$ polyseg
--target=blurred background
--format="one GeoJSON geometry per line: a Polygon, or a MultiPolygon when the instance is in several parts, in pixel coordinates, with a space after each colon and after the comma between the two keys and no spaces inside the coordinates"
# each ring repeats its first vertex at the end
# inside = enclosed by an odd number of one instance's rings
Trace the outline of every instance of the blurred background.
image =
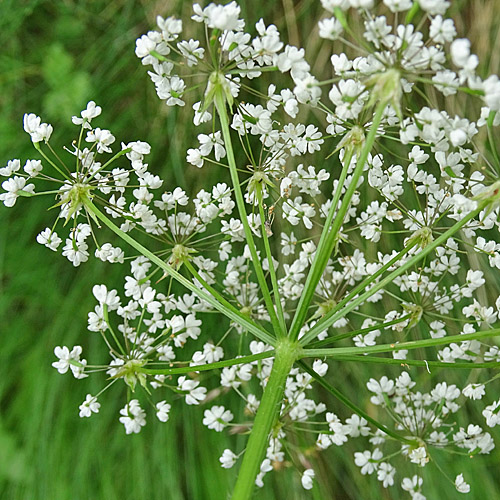
{"type": "MultiPolygon", "coordinates": [[[[97,375],[79,383],[69,376],[60,376],[51,366],[54,346],[82,344],[87,358],[98,361],[102,356],[100,340],[86,332],[86,315],[94,306],[91,285],[103,282],[110,287],[120,287],[125,270],[93,261],[74,270],[70,263],[35,243],[35,235],[52,220],[45,200],[19,200],[14,210],[0,209],[0,498],[9,500],[224,499],[234,481],[234,471],[223,470],[217,461],[224,448],[242,449],[244,438],[208,430],[200,424],[204,408],[175,404],[168,425],[151,419],[139,435],[126,436],[117,415],[124,402],[123,387],[114,386],[103,399],[100,413],[89,420],[78,418],[78,406],[89,392],[96,394],[104,380],[97,375]]],[[[93,99],[104,109],[98,125],[110,129],[119,141],[145,140],[154,146],[149,161],[152,171],[165,178],[164,187],[180,185],[188,191],[216,181],[210,168],[199,170],[185,162],[185,152],[195,135],[187,119],[158,100],[144,68],[134,54],[135,38],[154,27],[156,14],[190,18],[191,4],[185,1],[83,0],[0,0],[0,167],[13,158],[38,158],[21,126],[24,112],[33,112],[54,125],[53,144],[70,146],[76,130],[69,119],[93,99]]],[[[353,453],[362,445],[354,440],[340,448],[332,448],[313,458],[319,484],[309,494],[301,489],[299,476],[290,466],[265,477],[266,487],[255,494],[258,499],[407,499],[398,486],[385,491],[375,477],[362,477],[353,462],[353,453]]],[[[253,0],[240,3],[249,27],[261,17],[277,26],[285,41],[304,47],[314,70],[325,67],[333,46],[317,38],[316,22],[323,14],[319,1],[253,0]]],[[[481,76],[498,72],[500,56],[500,2],[488,0],[456,1],[450,11],[460,34],[469,37],[482,63],[481,76]]],[[[498,475],[499,452],[473,460],[445,454],[437,458],[452,477],[464,470],[473,489],[469,498],[500,498],[498,475]]],[[[422,470],[428,499],[461,497],[435,467],[422,470]]],[[[341,365],[343,393],[355,394],[369,377],[365,367],[341,365]]],[[[343,419],[350,414],[322,393],[332,409],[343,419]]],[[[441,376],[452,383],[460,375],[445,373],[441,376]]],[[[398,372],[378,368],[378,376],[398,372]]],[[[332,364],[330,375],[338,377],[332,364]]],[[[474,418],[483,420],[478,411],[474,418]]]]}

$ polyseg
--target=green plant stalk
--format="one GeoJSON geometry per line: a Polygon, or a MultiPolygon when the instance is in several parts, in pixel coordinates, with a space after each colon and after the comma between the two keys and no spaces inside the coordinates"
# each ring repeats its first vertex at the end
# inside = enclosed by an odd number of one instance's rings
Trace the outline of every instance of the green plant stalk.
{"type": "MultiPolygon", "coordinates": [[[[346,179],[353,154],[353,147],[345,154],[344,163],[329,211],[326,218],[315,255],[311,268],[306,279],[305,290],[308,286],[312,286],[311,282],[314,282],[314,290],[309,302],[312,301],[312,297],[315,289],[327,264],[329,258],[335,244],[335,240],[337,235],[332,232],[333,228],[331,228],[334,216],[336,215],[338,204],[342,193],[342,189],[346,179]]],[[[301,308],[303,293],[299,302],[298,308],[301,308]]],[[[291,332],[294,327],[292,322],[291,332]]]]}
{"type": "Polygon", "coordinates": [[[439,361],[415,360],[387,358],[371,356],[357,355],[348,356],[346,355],[340,355],[333,358],[337,361],[346,362],[370,363],[375,364],[392,364],[402,366],[400,367],[411,366],[424,367],[428,369],[432,367],[434,368],[451,369],[467,369],[467,370],[488,368],[495,369],[500,369],[500,362],[481,362],[477,363],[471,362],[448,363],[439,361]]]}
{"type": "Polygon", "coordinates": [[[418,12],[420,7],[417,1],[415,1],[412,6],[410,10],[408,12],[405,19],[405,24],[410,24],[415,16],[418,12]]]}
{"type": "Polygon", "coordinates": [[[330,393],[358,415],[362,417],[389,436],[399,441],[410,444],[414,444],[414,441],[398,434],[385,426],[373,418],[360,408],[353,403],[337,389],[331,385],[321,376],[317,373],[303,361],[298,361],[297,365],[312,376],[321,386],[330,392],[330,393]]]}
{"type": "Polygon", "coordinates": [[[185,374],[194,372],[214,370],[230,366],[248,363],[272,357],[276,354],[274,350],[270,350],[264,352],[237,358],[201,365],[193,365],[184,367],[162,368],[155,369],[157,368],[138,367],[135,371],[151,375],[159,375],[157,374],[168,375],[185,374]]]}
{"type": "Polygon", "coordinates": [[[240,185],[237,168],[232,145],[225,99],[222,88],[218,88],[215,93],[215,104],[219,117],[226,150],[230,173],[239,214],[244,230],[247,244],[249,248],[257,278],[276,336],[283,335],[276,313],[273,302],[257,252],[251,229],[248,222],[244,200],[240,185]]]}
{"type": "Polygon", "coordinates": [[[273,288],[274,300],[281,329],[281,332],[284,336],[286,332],[286,324],[282,307],[278,284],[268,237],[265,225],[265,217],[263,205],[262,186],[258,185],[256,188],[257,200],[258,198],[259,211],[261,222],[261,229],[266,255],[268,261],[269,271],[273,288]]]}
{"type": "Polygon", "coordinates": [[[312,349],[304,349],[301,354],[300,358],[309,357],[335,357],[335,356],[391,352],[406,349],[410,350],[420,348],[430,347],[450,344],[456,341],[460,342],[485,338],[495,337],[500,335],[500,328],[467,334],[461,334],[434,339],[430,339],[378,345],[365,347],[350,347],[334,348],[312,349]]]}
{"type": "Polygon", "coordinates": [[[324,271],[335,245],[336,239],[340,230],[361,176],[369,154],[373,146],[378,128],[382,119],[383,113],[387,105],[387,101],[380,101],[377,105],[370,130],[357,161],[349,186],[342,200],[342,203],[337,213],[337,206],[352,154],[352,150],[348,156],[349,163],[345,163],[330,210],[321,235],[312,265],[307,277],[290,329],[289,335],[292,340],[297,339],[301,329],[305,322],[308,310],[318,283],[324,271]]]}
{"type": "MultiPolygon", "coordinates": [[[[484,90],[478,89],[473,89],[466,87],[459,86],[457,87],[453,85],[444,83],[439,84],[445,86],[449,86],[454,88],[459,91],[475,96],[484,96],[485,94],[484,90]]],[[[432,79],[421,77],[413,77],[413,80],[416,81],[433,85],[435,84],[432,79]]]]}
{"type": "Polygon", "coordinates": [[[269,437],[281,407],[287,378],[294,363],[300,353],[300,349],[297,343],[293,343],[286,337],[278,341],[275,348],[275,358],[271,373],[263,394],[253,425],[241,466],[239,470],[237,481],[232,496],[232,500],[248,500],[252,497],[252,493],[255,486],[255,480],[260,470],[260,466],[269,441],[269,437]]]}
{"type": "Polygon", "coordinates": [[[83,197],[82,201],[86,209],[92,217],[100,220],[124,241],[129,244],[174,279],[203,300],[207,302],[228,318],[238,324],[259,339],[271,345],[275,344],[275,339],[267,332],[252,322],[245,316],[235,309],[228,308],[226,305],[222,304],[210,294],[198,287],[188,279],[183,276],[172,267],[115,225],[112,221],[97,208],[88,197],[83,197]]]}
{"type": "Polygon", "coordinates": [[[39,142],[35,142],[37,143],[33,143],[34,148],[38,151],[49,164],[66,179],[70,179],[68,175],[68,174],[63,171],[53,162],[50,159],[42,150],[39,142]]]}
{"type": "MultiPolygon", "coordinates": [[[[306,345],[320,333],[328,328],[336,321],[341,318],[360,305],[364,303],[367,299],[390,283],[408,269],[417,263],[442,243],[446,241],[449,237],[453,235],[466,224],[475,217],[487,206],[488,202],[483,202],[473,211],[442,234],[418,253],[379,282],[352,301],[342,309],[335,312],[330,312],[314,325],[300,341],[301,345],[306,345]]],[[[377,273],[362,283],[365,287],[376,279],[377,273]]],[[[353,297],[350,293],[348,297],[353,297]]],[[[341,302],[345,303],[346,299],[341,302]]]]}
{"type": "Polygon", "coordinates": [[[98,169],[94,172],[91,175],[87,180],[86,182],[90,182],[94,177],[117,159],[125,154],[126,154],[132,151],[132,148],[125,148],[120,151],[114,155],[114,156],[98,169]]]}
{"type": "Polygon", "coordinates": [[[488,140],[490,147],[497,169],[500,168],[500,159],[498,154],[494,137],[493,123],[497,112],[491,110],[487,120],[487,130],[488,140]]]}
{"type": "Polygon", "coordinates": [[[111,326],[109,319],[108,308],[107,304],[102,304],[103,317],[105,321],[109,331],[111,334],[118,348],[121,352],[122,354],[126,354],[122,345],[118,340],[114,331],[111,326]]]}
{"type": "Polygon", "coordinates": [[[316,342],[310,345],[310,348],[314,348],[314,349],[326,346],[330,344],[347,338],[351,338],[357,335],[363,335],[372,331],[380,329],[384,329],[402,322],[411,317],[409,313],[408,315],[393,320],[389,322],[383,323],[379,323],[369,327],[340,334],[336,335],[337,336],[327,338],[321,341],[316,342]]]}

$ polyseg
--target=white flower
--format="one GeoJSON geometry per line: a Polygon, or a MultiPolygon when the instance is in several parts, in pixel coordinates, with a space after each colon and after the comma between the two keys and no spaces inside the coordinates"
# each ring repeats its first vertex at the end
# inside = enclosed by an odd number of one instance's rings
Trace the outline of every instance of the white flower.
{"type": "Polygon", "coordinates": [[[372,452],[367,450],[363,452],[355,452],[354,456],[356,465],[361,468],[361,474],[365,475],[367,474],[369,475],[376,471],[378,467],[378,462],[383,456],[382,452],[377,448],[372,452]]]}
{"type": "Polygon", "coordinates": [[[401,484],[402,489],[411,493],[412,498],[415,498],[415,493],[419,492],[421,487],[423,483],[423,479],[420,477],[416,475],[414,475],[411,479],[409,478],[403,478],[403,480],[401,484]]]}
{"type": "Polygon", "coordinates": [[[203,13],[206,17],[206,22],[208,27],[218,29],[222,31],[237,30],[240,26],[239,18],[240,8],[234,1],[226,5],[217,5],[212,3],[204,9],[203,13]]]}
{"type": "Polygon", "coordinates": [[[304,489],[308,490],[312,489],[313,485],[313,480],[315,476],[315,473],[313,469],[306,469],[303,474],[301,480],[302,485],[304,489]]]}
{"type": "Polygon", "coordinates": [[[83,125],[84,128],[91,129],[90,123],[92,119],[100,115],[102,110],[102,109],[99,105],[98,107],[94,101],[89,101],[87,105],[86,109],[81,112],[81,117],[72,116],[72,122],[76,125],[83,125]]]}
{"type": "Polygon", "coordinates": [[[313,369],[317,374],[321,376],[325,376],[328,370],[328,364],[320,360],[315,360],[313,364],[313,369]]]}
{"type": "Polygon", "coordinates": [[[394,485],[394,477],[396,470],[393,466],[386,462],[381,462],[377,471],[377,479],[382,482],[384,488],[394,485]]]}
{"type": "Polygon", "coordinates": [[[369,435],[370,429],[367,425],[368,422],[363,418],[358,416],[357,414],[353,414],[352,416],[346,419],[346,426],[345,424],[346,432],[352,437],[364,436],[369,435]]]}
{"type": "Polygon", "coordinates": [[[450,6],[450,2],[446,0],[419,0],[419,5],[421,9],[427,12],[432,15],[440,14],[444,14],[449,6],[450,6]]]}
{"type": "Polygon", "coordinates": [[[9,177],[14,173],[20,170],[20,165],[21,167],[20,160],[18,159],[12,159],[14,160],[9,160],[6,166],[1,168],[0,169],[0,175],[5,177],[9,177]]]}
{"type": "Polygon", "coordinates": [[[500,424],[500,413],[499,409],[500,405],[500,401],[497,401],[486,407],[485,408],[482,413],[486,420],[486,422],[489,427],[493,427],[500,424]]]}
{"type": "Polygon", "coordinates": [[[206,425],[209,429],[213,429],[218,432],[221,432],[233,418],[233,414],[222,406],[213,406],[210,410],[205,410],[204,415],[203,424],[206,425]]]}
{"type": "Polygon", "coordinates": [[[453,41],[450,47],[450,50],[453,63],[457,66],[461,68],[470,67],[473,69],[477,66],[477,57],[473,55],[470,55],[470,41],[467,39],[457,39],[453,41]]]}
{"type": "Polygon", "coordinates": [[[383,3],[388,6],[388,7],[391,11],[392,12],[398,12],[410,9],[412,5],[412,0],[383,0],[383,3]]]}
{"type": "Polygon", "coordinates": [[[463,474],[460,474],[456,476],[455,482],[455,486],[458,492],[463,493],[469,493],[470,491],[470,485],[466,483],[463,477],[463,474]]]}
{"type": "Polygon", "coordinates": [[[186,404],[191,405],[197,405],[205,399],[207,391],[206,387],[199,387],[200,382],[192,379],[188,379],[184,376],[180,376],[178,380],[178,384],[177,389],[183,393],[184,393],[185,397],[186,404]]]}
{"type": "Polygon", "coordinates": [[[256,478],[255,483],[258,487],[262,488],[264,483],[263,482],[263,478],[267,472],[271,471],[272,467],[271,462],[269,458],[267,458],[262,461],[260,468],[260,471],[256,478]]]}
{"type": "Polygon", "coordinates": [[[109,130],[102,130],[99,128],[97,128],[88,132],[86,137],[86,141],[90,143],[97,143],[97,152],[100,153],[106,152],[111,153],[112,151],[110,145],[115,142],[115,138],[109,130]]]}
{"type": "Polygon", "coordinates": [[[87,377],[88,375],[84,373],[84,369],[87,363],[85,359],[79,359],[82,352],[82,346],[74,346],[70,353],[69,349],[65,346],[62,347],[58,346],[54,348],[54,353],[58,359],[58,361],[52,363],[52,366],[57,369],[60,374],[65,374],[70,368],[75,378],[79,379],[87,377]]]}
{"type": "Polygon", "coordinates": [[[45,123],[41,123],[41,118],[32,113],[28,114],[25,114],[23,118],[24,129],[31,137],[33,143],[37,143],[43,141],[47,142],[50,138],[53,128],[50,124],[45,123]]]}
{"type": "Polygon", "coordinates": [[[206,135],[207,134],[199,134],[198,139],[200,143],[200,147],[199,149],[201,156],[208,156],[214,148],[215,156],[217,161],[226,156],[226,153],[220,131],[206,135]]]}
{"type": "Polygon", "coordinates": [[[429,459],[425,446],[421,446],[417,448],[412,450],[409,454],[410,461],[420,466],[421,467],[425,466],[428,463],[429,459]]]}
{"type": "Polygon", "coordinates": [[[222,455],[219,459],[220,462],[222,467],[228,469],[232,467],[235,464],[238,457],[229,449],[225,449],[222,455]]]}
{"type": "Polygon", "coordinates": [[[162,422],[167,422],[169,419],[169,413],[171,406],[170,404],[166,403],[166,401],[161,401],[155,405],[156,409],[156,415],[158,419],[162,422]]]}
{"type": "Polygon", "coordinates": [[[107,305],[109,311],[117,310],[120,305],[120,298],[117,294],[117,290],[112,290],[108,292],[106,285],[95,285],[92,290],[94,297],[98,300],[101,305],[107,305]]]}
{"type": "Polygon", "coordinates": [[[202,59],[204,55],[204,49],[199,47],[200,41],[191,39],[188,41],[183,40],[176,45],[180,51],[187,61],[188,66],[191,67],[197,64],[199,59],[202,59]]]}
{"type": "Polygon", "coordinates": [[[203,156],[200,150],[200,149],[189,148],[187,152],[187,156],[186,158],[187,162],[191,164],[200,168],[203,166],[204,161],[203,156]]]}
{"type": "Polygon", "coordinates": [[[91,395],[92,394],[87,394],[85,401],[79,406],[79,411],[80,409],[79,415],[81,418],[86,417],[90,417],[92,413],[98,413],[101,406],[96,397],[91,395]]]}
{"type": "Polygon", "coordinates": [[[474,400],[481,399],[485,394],[485,388],[484,384],[473,384],[471,383],[466,386],[462,391],[463,395],[467,397],[474,400]]]}
{"type": "Polygon", "coordinates": [[[293,46],[287,45],[284,50],[285,51],[278,55],[277,62],[278,69],[282,72],[290,71],[292,78],[302,78],[309,72],[310,68],[309,64],[304,60],[305,52],[303,48],[299,49],[293,46]]]}
{"type": "Polygon", "coordinates": [[[125,427],[126,434],[139,433],[142,427],[146,425],[145,415],[146,416],[145,411],[141,408],[139,403],[137,399],[133,399],[120,410],[120,415],[123,415],[118,419],[125,427]]]}
{"type": "Polygon", "coordinates": [[[492,75],[483,81],[483,89],[485,93],[484,99],[487,105],[491,110],[496,111],[500,111],[500,81],[497,75],[492,75]]]}
{"type": "Polygon", "coordinates": [[[327,19],[320,20],[318,24],[319,30],[319,37],[326,39],[335,40],[342,34],[343,30],[341,23],[334,17],[327,19]]]}
{"type": "Polygon", "coordinates": [[[76,268],[82,263],[87,261],[89,256],[88,249],[88,245],[83,241],[74,240],[70,238],[67,238],[63,250],[62,255],[66,257],[76,268]]]}
{"type": "Polygon", "coordinates": [[[2,187],[7,193],[0,193],[0,201],[2,201],[6,207],[11,207],[15,205],[16,201],[19,196],[19,191],[23,191],[29,193],[34,193],[35,184],[30,184],[26,185],[26,179],[22,177],[15,176],[8,179],[2,183],[2,187]]]}
{"type": "Polygon", "coordinates": [[[36,238],[37,242],[45,246],[53,251],[56,251],[62,241],[59,237],[56,232],[51,230],[50,228],[47,228],[38,234],[36,238]]]}
{"type": "Polygon", "coordinates": [[[41,162],[41,160],[27,160],[26,164],[24,165],[23,169],[29,176],[30,177],[35,177],[41,172],[43,168],[41,162]]]}
{"type": "Polygon", "coordinates": [[[166,106],[175,106],[177,105],[182,107],[186,104],[182,99],[182,95],[185,91],[186,87],[184,80],[177,76],[174,76],[170,78],[166,78],[162,79],[160,83],[156,87],[157,95],[161,100],[165,100],[166,106]]]}

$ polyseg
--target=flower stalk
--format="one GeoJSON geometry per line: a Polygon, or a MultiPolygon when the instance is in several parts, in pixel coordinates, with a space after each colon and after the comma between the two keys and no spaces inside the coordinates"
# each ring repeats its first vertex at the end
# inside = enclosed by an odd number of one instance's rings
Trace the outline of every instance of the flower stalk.
{"type": "Polygon", "coordinates": [[[222,132],[227,153],[227,157],[230,169],[230,173],[233,186],[236,203],[244,230],[246,240],[251,256],[257,278],[276,336],[283,336],[282,327],[278,318],[264,273],[257,251],[250,226],[247,219],[245,204],[240,184],[231,138],[224,90],[220,88],[215,91],[215,104],[220,121],[222,132]]]}
{"type": "Polygon", "coordinates": [[[342,203],[337,212],[337,207],[352,156],[353,150],[348,150],[345,160],[344,166],[320,239],[316,253],[294,316],[290,329],[290,339],[297,339],[301,328],[306,320],[307,312],[317,286],[333,250],[340,230],[361,176],[369,154],[373,146],[378,128],[382,119],[383,113],[387,104],[386,101],[381,101],[377,104],[371,127],[359,156],[348,188],[342,199],[342,203]]]}
{"type": "Polygon", "coordinates": [[[271,373],[266,385],[261,402],[254,421],[241,466],[238,474],[238,478],[232,496],[232,500],[247,500],[251,498],[255,483],[255,479],[259,471],[261,462],[268,444],[271,431],[281,408],[285,387],[286,380],[296,359],[300,356],[300,348],[297,343],[291,341],[286,338],[278,340],[275,349],[275,357],[271,373]]]}

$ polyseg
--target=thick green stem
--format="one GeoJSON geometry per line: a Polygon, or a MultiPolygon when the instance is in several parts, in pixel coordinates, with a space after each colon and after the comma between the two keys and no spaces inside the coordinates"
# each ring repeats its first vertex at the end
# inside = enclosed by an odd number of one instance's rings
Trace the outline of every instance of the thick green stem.
{"type": "Polygon", "coordinates": [[[275,332],[278,337],[284,334],[281,329],[264,273],[256,248],[250,226],[248,222],[244,199],[242,193],[235,159],[232,145],[225,99],[222,87],[215,92],[215,104],[219,117],[226,150],[230,173],[234,191],[236,203],[244,230],[246,239],[249,249],[259,285],[275,332]]]}
{"type": "Polygon", "coordinates": [[[291,339],[296,340],[306,319],[307,312],[317,286],[333,250],[340,230],[344,222],[345,216],[350,206],[352,198],[357,188],[358,182],[361,176],[369,154],[373,146],[378,128],[387,104],[384,100],[377,105],[370,130],[357,161],[349,186],[343,198],[342,203],[337,212],[337,206],[351,159],[352,151],[346,155],[344,168],[326,221],[311,268],[306,280],[289,333],[291,339]]]}
{"type": "Polygon", "coordinates": [[[271,432],[281,407],[287,378],[294,363],[300,353],[300,349],[296,343],[290,342],[286,337],[276,343],[274,364],[255,418],[235,487],[232,496],[232,500],[250,500],[255,484],[255,480],[260,470],[260,466],[263,459],[265,450],[268,445],[271,432]]]}
{"type": "Polygon", "coordinates": [[[235,309],[221,303],[209,293],[198,287],[153,253],[119,228],[93,204],[91,200],[84,196],[82,201],[87,211],[95,218],[100,220],[124,241],[129,244],[165,272],[200,298],[207,302],[220,312],[230,319],[261,340],[271,345],[275,344],[275,339],[260,327],[251,321],[244,315],[235,309]]]}

